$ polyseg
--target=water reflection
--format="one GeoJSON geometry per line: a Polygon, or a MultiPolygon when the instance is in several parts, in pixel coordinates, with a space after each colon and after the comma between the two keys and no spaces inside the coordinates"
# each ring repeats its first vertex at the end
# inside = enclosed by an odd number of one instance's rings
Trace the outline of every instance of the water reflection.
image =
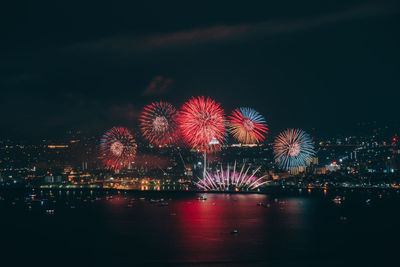
{"type": "Polygon", "coordinates": [[[252,244],[256,244],[262,237],[263,229],[266,225],[265,215],[266,209],[257,207],[256,203],[267,200],[266,195],[240,195],[218,194],[208,194],[208,201],[201,201],[179,202],[177,209],[177,216],[178,222],[174,228],[177,234],[177,242],[175,242],[176,249],[185,255],[185,261],[227,261],[252,257],[248,253],[252,251],[247,249],[252,244]],[[239,234],[231,234],[236,228],[239,234]],[[203,256],[207,254],[206,258],[203,256]]]}
{"type": "Polygon", "coordinates": [[[356,249],[360,252],[385,249],[390,252],[390,243],[385,243],[383,236],[393,236],[393,241],[400,218],[387,210],[394,210],[399,201],[394,201],[386,194],[382,197],[347,196],[343,205],[337,205],[320,191],[315,197],[306,191],[298,193],[306,196],[286,197],[275,195],[253,194],[207,194],[207,200],[198,200],[199,194],[191,193],[141,192],[110,191],[84,190],[57,190],[32,192],[24,195],[0,195],[0,206],[2,214],[6,214],[0,224],[6,229],[12,229],[4,234],[4,242],[12,244],[5,255],[14,251],[20,251],[19,240],[32,240],[40,250],[52,250],[52,244],[58,243],[57,250],[52,252],[60,256],[72,247],[77,251],[88,251],[88,255],[95,255],[92,259],[99,259],[99,251],[103,251],[109,255],[117,255],[109,259],[109,266],[114,266],[115,262],[130,263],[136,262],[167,263],[180,263],[184,265],[191,263],[220,264],[240,263],[244,265],[288,262],[305,262],[317,259],[331,260],[336,259],[336,255],[348,255],[356,249]],[[365,199],[371,199],[366,205],[365,199]],[[392,203],[392,209],[386,207],[392,203]],[[376,242],[365,242],[370,239],[376,242]]]}

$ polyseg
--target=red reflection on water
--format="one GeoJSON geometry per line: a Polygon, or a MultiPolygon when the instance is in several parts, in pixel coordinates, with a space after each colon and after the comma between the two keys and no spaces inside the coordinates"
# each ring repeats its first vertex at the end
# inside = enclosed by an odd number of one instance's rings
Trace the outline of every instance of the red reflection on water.
{"type": "Polygon", "coordinates": [[[265,217],[266,209],[256,206],[258,202],[266,201],[266,195],[240,195],[218,194],[208,194],[208,201],[196,200],[177,203],[176,211],[176,215],[178,222],[176,226],[176,232],[180,234],[175,240],[175,244],[182,253],[185,253],[188,261],[205,261],[204,256],[207,255],[207,261],[227,261],[232,260],[232,251],[237,249],[237,259],[250,257],[251,251],[246,250],[246,255],[243,255],[240,250],[241,246],[249,247],[249,242],[255,244],[261,240],[263,235],[260,231],[266,224],[265,217]],[[232,233],[235,228],[239,233],[237,234],[232,233]]]}

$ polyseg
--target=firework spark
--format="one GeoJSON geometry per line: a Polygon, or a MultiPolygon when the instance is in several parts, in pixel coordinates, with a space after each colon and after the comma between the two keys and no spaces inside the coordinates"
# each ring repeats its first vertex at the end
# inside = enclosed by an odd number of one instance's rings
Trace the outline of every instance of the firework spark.
{"type": "Polygon", "coordinates": [[[261,167],[260,167],[253,171],[249,175],[250,167],[249,165],[245,170],[245,164],[243,164],[239,172],[236,169],[236,161],[231,172],[229,165],[229,163],[225,171],[221,165],[221,169],[216,171],[215,173],[211,173],[207,172],[204,178],[200,178],[196,184],[200,188],[207,191],[249,191],[254,190],[270,181],[266,181],[266,176],[258,177],[255,176],[261,167]]]}
{"type": "Polygon", "coordinates": [[[310,136],[305,132],[299,129],[287,129],[279,134],[276,138],[273,146],[274,154],[274,158],[280,168],[293,172],[300,167],[309,165],[312,159],[315,155],[315,151],[310,136]]]}
{"type": "Polygon", "coordinates": [[[175,108],[170,104],[166,102],[159,101],[146,106],[143,111],[140,117],[140,127],[142,131],[143,136],[152,144],[157,145],[166,145],[171,144],[175,142],[177,138],[178,128],[177,120],[178,114],[175,108]]]}
{"type": "Polygon", "coordinates": [[[185,142],[195,149],[205,152],[212,152],[220,149],[226,135],[226,125],[225,114],[219,103],[216,103],[213,99],[202,97],[193,97],[187,102],[183,106],[181,110],[179,119],[181,132],[185,142]]]}
{"type": "Polygon", "coordinates": [[[265,136],[268,132],[268,130],[265,119],[264,120],[263,116],[253,109],[244,107],[235,109],[229,117],[229,129],[235,139],[244,144],[252,144],[261,142],[265,140],[265,136]]]}
{"type": "Polygon", "coordinates": [[[100,141],[100,148],[101,158],[104,163],[109,169],[118,170],[127,167],[133,160],[135,156],[137,146],[135,140],[130,132],[126,128],[120,127],[114,127],[103,135],[100,141]]]}

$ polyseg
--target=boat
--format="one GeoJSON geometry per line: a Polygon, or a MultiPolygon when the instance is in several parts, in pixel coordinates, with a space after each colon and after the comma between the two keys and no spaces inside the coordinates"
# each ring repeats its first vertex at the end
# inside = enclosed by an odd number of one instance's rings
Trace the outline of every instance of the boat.
{"type": "Polygon", "coordinates": [[[164,202],[164,199],[162,198],[160,199],[150,199],[150,203],[157,203],[164,202]]]}
{"type": "Polygon", "coordinates": [[[336,204],[342,204],[342,198],[340,196],[336,196],[332,201],[336,204]]]}
{"type": "Polygon", "coordinates": [[[260,202],[256,204],[258,205],[256,206],[260,206],[265,208],[269,208],[270,206],[270,204],[267,204],[260,202]]]}
{"type": "Polygon", "coordinates": [[[207,200],[207,196],[204,194],[199,197],[198,196],[198,200],[207,200]]]}

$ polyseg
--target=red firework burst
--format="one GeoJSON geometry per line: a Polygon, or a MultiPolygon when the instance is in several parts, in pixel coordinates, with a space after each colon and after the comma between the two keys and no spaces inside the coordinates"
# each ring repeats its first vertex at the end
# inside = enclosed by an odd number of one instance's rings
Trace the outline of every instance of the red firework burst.
{"type": "Polygon", "coordinates": [[[178,114],[175,108],[169,103],[160,101],[161,102],[155,102],[145,107],[140,117],[140,127],[142,131],[143,136],[152,144],[157,145],[165,145],[170,144],[175,142],[177,138],[177,132],[178,127],[177,122],[178,114]]]}
{"type": "Polygon", "coordinates": [[[187,102],[183,104],[179,118],[181,132],[184,140],[188,144],[193,148],[201,151],[212,152],[220,149],[226,135],[226,125],[225,114],[219,103],[216,103],[214,100],[201,96],[197,98],[193,97],[187,102]]]}
{"type": "Polygon", "coordinates": [[[129,130],[125,128],[121,127],[114,127],[103,135],[100,141],[100,148],[101,158],[104,163],[109,169],[118,170],[127,167],[133,160],[135,156],[137,146],[135,140],[129,130]]]}
{"type": "Polygon", "coordinates": [[[264,119],[263,116],[253,109],[249,108],[239,108],[234,110],[229,118],[229,128],[233,136],[240,142],[246,144],[252,144],[261,142],[265,140],[265,136],[268,132],[268,128],[264,119]]]}

